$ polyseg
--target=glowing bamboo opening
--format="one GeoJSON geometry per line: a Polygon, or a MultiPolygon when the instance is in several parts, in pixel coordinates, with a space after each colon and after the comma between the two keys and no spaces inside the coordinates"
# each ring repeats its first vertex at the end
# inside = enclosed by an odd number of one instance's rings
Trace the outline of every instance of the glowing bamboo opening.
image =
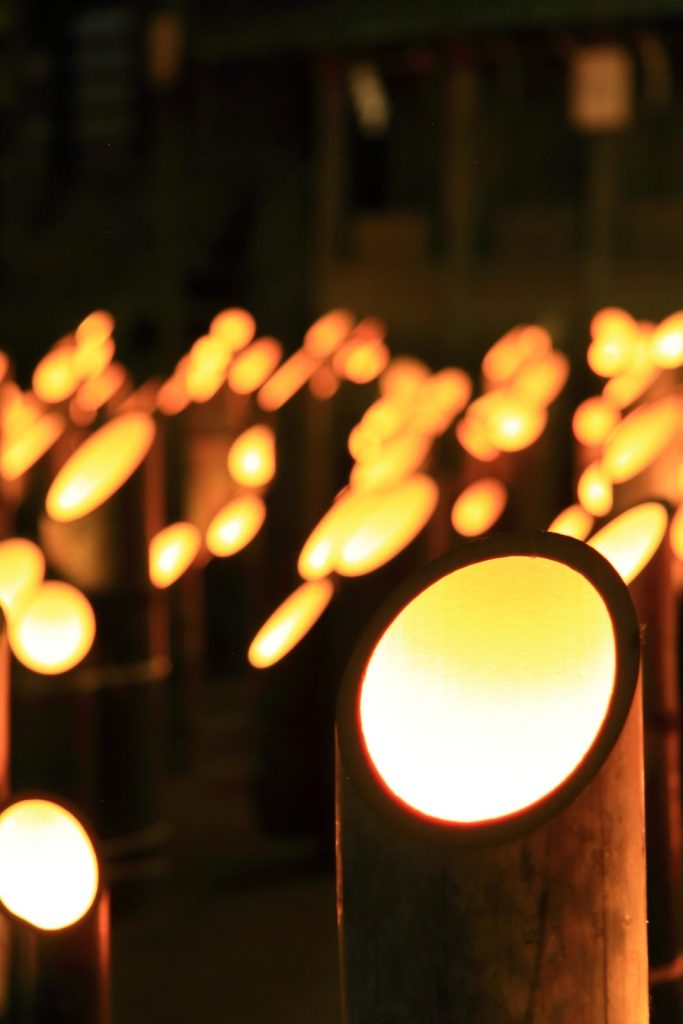
{"type": "Polygon", "coordinates": [[[577,483],[577,496],[580,504],[590,514],[598,518],[605,516],[611,511],[613,503],[613,488],[609,478],[599,464],[593,462],[582,473],[577,483]]]}
{"type": "Polygon", "coordinates": [[[489,386],[498,386],[509,382],[527,360],[542,356],[552,348],[552,339],[547,330],[537,325],[521,325],[510,330],[491,346],[482,360],[482,373],[489,386]]]}
{"type": "Polygon", "coordinates": [[[100,375],[90,378],[80,385],[75,396],[75,401],[85,412],[94,412],[101,408],[121,390],[128,380],[128,374],[125,367],[121,363],[113,362],[100,375]]]}
{"type": "Polygon", "coordinates": [[[325,359],[334,354],[351,332],[355,321],[353,313],[346,309],[339,308],[330,311],[322,316],[311,325],[305,334],[303,346],[307,353],[315,359],[325,359]]]}
{"type": "Polygon", "coordinates": [[[361,525],[374,504],[373,492],[359,492],[349,489],[341,494],[315,527],[305,542],[298,559],[297,569],[302,579],[311,580],[323,578],[333,572],[336,566],[340,549],[361,525]]]}
{"type": "Polygon", "coordinates": [[[33,372],[32,381],[32,387],[35,394],[39,399],[47,404],[55,404],[65,401],[73,395],[82,377],[77,370],[74,361],[74,347],[69,345],[63,345],[49,351],[40,361],[33,372]]]}
{"type": "Polygon", "coordinates": [[[360,695],[360,719],[365,750],[384,784],[405,804],[426,816],[450,823],[482,823],[503,818],[530,807],[557,789],[580,765],[603,725],[614,691],[617,667],[615,630],[606,602],[596,587],[575,568],[547,557],[510,555],[463,566],[428,586],[397,613],[376,644],[365,668],[360,695]]]}
{"type": "Polygon", "coordinates": [[[514,389],[525,396],[528,401],[547,407],[555,400],[564,388],[569,377],[570,367],[569,359],[564,353],[554,350],[542,356],[526,362],[516,374],[512,382],[514,389]]]}
{"type": "Polygon", "coordinates": [[[279,409],[301,389],[311,377],[318,366],[318,362],[302,349],[296,352],[283,363],[278,368],[259,390],[257,400],[260,407],[266,411],[275,411],[279,409]]]}
{"type": "Polygon", "coordinates": [[[190,399],[184,384],[180,378],[174,374],[161,385],[156,397],[156,407],[163,414],[167,416],[172,416],[178,414],[188,407],[190,403],[190,399]]]}
{"type": "Polygon", "coordinates": [[[309,380],[309,391],[317,400],[324,401],[330,399],[336,394],[340,387],[340,383],[339,379],[331,367],[324,365],[317,368],[309,380]]]}
{"type": "Polygon", "coordinates": [[[507,489],[501,481],[492,476],[475,481],[463,490],[454,503],[451,512],[451,523],[456,531],[465,537],[476,537],[490,530],[499,519],[505,509],[508,498],[507,489]]]}
{"type": "Polygon", "coordinates": [[[94,641],[96,626],[93,609],[86,597],[78,590],[69,584],[56,581],[48,581],[41,586],[19,609],[8,623],[8,637],[11,650],[17,659],[28,668],[38,673],[51,675],[65,672],[79,664],[88,653],[94,641]]]}
{"type": "Polygon", "coordinates": [[[46,413],[26,427],[23,431],[17,434],[13,431],[7,431],[5,441],[0,447],[0,475],[7,481],[16,480],[28,471],[47,452],[63,433],[66,425],[63,415],[57,413],[46,413]]]}
{"type": "Polygon", "coordinates": [[[656,552],[665,536],[668,526],[668,516],[666,508],[658,502],[646,502],[629,509],[606,524],[589,539],[588,544],[605,557],[615,568],[626,584],[630,584],[646,566],[656,552]]]}
{"type": "Polygon", "coordinates": [[[282,359],[282,345],[275,338],[263,337],[255,341],[236,356],[228,371],[228,385],[236,394],[250,394],[259,389],[273,373],[282,359]]]}
{"type": "Polygon", "coordinates": [[[17,537],[0,542],[0,604],[7,619],[18,611],[21,607],[42,584],[45,573],[45,558],[39,547],[29,540],[17,537]]]}
{"type": "Polygon", "coordinates": [[[383,491],[373,493],[374,500],[369,502],[364,514],[341,543],[335,557],[335,571],[344,576],[355,577],[374,571],[387,563],[407,547],[418,535],[430,519],[437,505],[439,493],[437,485],[432,478],[425,475],[415,475],[409,479],[383,491]]]}
{"type": "Polygon", "coordinates": [[[485,426],[478,417],[467,414],[455,424],[455,436],[462,448],[477,461],[488,462],[494,461],[500,454],[500,450],[491,443],[485,426]]]}
{"type": "Polygon", "coordinates": [[[519,451],[531,446],[542,434],[547,423],[547,413],[544,408],[529,401],[522,395],[512,392],[496,394],[497,400],[488,407],[485,422],[486,433],[491,444],[500,451],[511,452],[519,451]]]}
{"type": "Polygon", "coordinates": [[[85,317],[76,328],[75,335],[76,341],[79,345],[96,346],[105,343],[113,334],[115,323],[113,315],[105,310],[97,310],[85,317]]]}
{"type": "Polygon", "coordinates": [[[609,438],[605,446],[603,458],[603,469],[614,483],[623,483],[633,478],[643,471],[677,439],[681,425],[681,399],[675,395],[668,395],[663,398],[638,407],[625,417],[609,438]]]}
{"type": "Polygon", "coordinates": [[[155,587],[163,589],[175,583],[192,564],[197,556],[201,542],[201,533],[193,523],[180,521],[167,526],[151,539],[149,549],[149,579],[155,587]]]}
{"type": "Polygon", "coordinates": [[[63,807],[45,799],[25,799],[13,803],[0,814],[0,901],[15,916],[42,930],[52,931],[66,928],[80,920],[93,905],[99,886],[99,868],[96,854],[89,836],[79,821],[63,807]]]}
{"type": "Polygon", "coordinates": [[[377,378],[388,365],[390,356],[389,350],[382,340],[362,337],[357,339],[353,336],[335,356],[333,360],[333,368],[335,373],[353,383],[360,384],[368,383],[377,378]]]}
{"type": "Polygon", "coordinates": [[[372,403],[361,418],[360,425],[365,434],[374,438],[379,441],[385,441],[395,436],[408,425],[413,413],[413,401],[406,401],[400,397],[382,397],[372,403]]]}
{"type": "Polygon", "coordinates": [[[209,333],[218,337],[226,344],[231,352],[239,351],[251,342],[256,332],[256,324],[252,315],[246,310],[236,307],[227,309],[216,315],[210,323],[209,333]]]}
{"type": "Polygon", "coordinates": [[[592,341],[587,351],[587,360],[590,367],[598,376],[612,377],[627,370],[633,361],[637,349],[639,331],[637,322],[625,311],[617,308],[608,308],[596,313],[591,322],[592,341]]]}
{"type": "Polygon", "coordinates": [[[266,505],[258,495],[247,493],[232,499],[214,516],[207,529],[205,538],[207,548],[211,554],[217,557],[229,557],[242,550],[256,537],[266,519],[266,505]]]}
{"type": "Polygon", "coordinates": [[[248,659],[251,665],[257,668],[265,668],[273,665],[293,649],[315,624],[327,607],[333,595],[334,587],[329,578],[303,583],[282,603],[263,625],[254,638],[248,650],[248,659]]]}
{"type": "Polygon", "coordinates": [[[119,416],[99,429],[78,448],[59,471],[48,491],[46,499],[46,512],[55,521],[66,522],[81,518],[105,502],[128,480],[145,458],[153,442],[156,428],[150,415],[140,412],[131,412],[119,416]]]}
{"type": "Polygon", "coordinates": [[[420,387],[430,377],[430,371],[426,364],[417,358],[406,356],[401,356],[393,358],[381,375],[379,381],[379,391],[382,396],[393,396],[405,401],[416,395],[420,387]]]}
{"type": "Polygon", "coordinates": [[[661,373],[661,369],[651,362],[648,343],[641,337],[636,347],[636,353],[628,369],[607,381],[603,389],[603,396],[616,407],[623,410],[639,399],[652,385],[661,373]]]}
{"type": "Polygon", "coordinates": [[[209,401],[219,390],[225,379],[226,368],[232,357],[231,352],[220,336],[204,336],[195,342],[189,352],[186,361],[182,361],[175,370],[190,400],[201,404],[209,401]]]}
{"type": "Polygon", "coordinates": [[[575,538],[584,542],[593,528],[595,518],[579,504],[573,504],[562,511],[551,523],[548,528],[548,532],[552,532],[575,538]]]}
{"type": "Polygon", "coordinates": [[[664,319],[654,330],[650,338],[650,356],[655,365],[662,368],[676,368],[683,365],[683,311],[679,311],[664,319]]]}
{"type": "Polygon", "coordinates": [[[114,357],[116,349],[116,343],[111,336],[101,342],[80,344],[73,352],[73,363],[75,372],[80,380],[88,377],[101,375],[111,363],[114,357]]]}
{"type": "Polygon", "coordinates": [[[576,408],[572,420],[572,429],[574,436],[579,443],[587,447],[601,446],[620,420],[620,412],[602,396],[594,396],[585,400],[576,408]]]}
{"type": "Polygon", "coordinates": [[[408,477],[422,467],[430,452],[433,440],[428,436],[406,431],[383,444],[376,458],[369,457],[367,461],[356,464],[351,471],[349,479],[352,486],[357,489],[375,489],[389,487],[408,477]]]}
{"type": "Polygon", "coordinates": [[[262,487],[270,483],[274,477],[276,469],[275,436],[271,428],[263,424],[258,424],[246,430],[235,439],[228,452],[227,461],[228,470],[233,480],[242,487],[262,487]]]}
{"type": "Polygon", "coordinates": [[[448,429],[455,418],[466,406],[472,394],[472,381],[468,374],[457,368],[453,367],[441,370],[426,380],[421,386],[416,396],[416,404],[412,424],[415,430],[435,436],[441,435],[448,429]]]}

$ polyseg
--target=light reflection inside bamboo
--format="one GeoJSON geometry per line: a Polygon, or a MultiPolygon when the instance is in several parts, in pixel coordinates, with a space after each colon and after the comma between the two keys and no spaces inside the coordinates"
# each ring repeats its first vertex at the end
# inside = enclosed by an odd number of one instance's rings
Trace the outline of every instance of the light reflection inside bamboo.
{"type": "Polygon", "coordinates": [[[209,524],[205,537],[207,548],[211,554],[217,557],[226,557],[234,555],[245,548],[259,532],[266,518],[266,506],[261,497],[255,494],[245,493],[230,500],[214,517],[209,524]]]}
{"type": "Polygon", "coordinates": [[[622,420],[606,442],[602,463],[605,472],[614,483],[622,483],[634,478],[677,441],[680,433],[682,404],[679,395],[667,395],[662,398],[638,407],[622,420]]]}
{"type": "Polygon", "coordinates": [[[607,523],[588,540],[588,544],[605,557],[618,572],[626,584],[630,584],[647,565],[659,547],[665,536],[668,526],[668,514],[665,506],[657,502],[645,502],[629,509],[607,523]]]}
{"type": "Polygon", "coordinates": [[[167,526],[151,539],[149,549],[149,579],[155,587],[163,589],[175,583],[193,563],[199,551],[201,540],[201,533],[193,523],[181,521],[167,526]]]}
{"type": "Polygon", "coordinates": [[[246,430],[235,439],[228,452],[227,463],[229,474],[237,484],[247,487],[261,487],[267,485],[273,479],[276,469],[275,436],[273,430],[265,424],[256,424],[246,430]]]}
{"type": "Polygon", "coordinates": [[[332,582],[328,578],[303,583],[275,610],[258,632],[249,646],[248,657],[250,664],[257,668],[270,667],[292,650],[316,623],[328,605],[333,595],[334,589],[332,582]]]}
{"type": "Polygon", "coordinates": [[[583,508],[592,515],[598,518],[608,515],[613,505],[613,488],[609,478],[598,463],[592,463],[583,471],[577,483],[577,497],[583,508]]]}
{"type": "Polygon", "coordinates": [[[505,509],[508,498],[507,489],[501,481],[493,477],[487,477],[474,482],[464,489],[455,501],[451,510],[451,523],[456,531],[465,537],[475,537],[483,534],[492,528],[499,519],[505,509]]]}
{"type": "Polygon", "coordinates": [[[264,337],[255,341],[236,356],[230,366],[228,372],[228,384],[232,391],[238,394],[250,394],[259,389],[273,373],[282,359],[282,346],[276,338],[264,337]]]}

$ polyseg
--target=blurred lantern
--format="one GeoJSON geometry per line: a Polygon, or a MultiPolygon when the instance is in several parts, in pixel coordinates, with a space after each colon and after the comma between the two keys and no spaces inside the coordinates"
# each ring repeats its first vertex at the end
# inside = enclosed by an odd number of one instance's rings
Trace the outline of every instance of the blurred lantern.
{"type": "Polygon", "coordinates": [[[215,316],[210,324],[209,333],[218,337],[227,347],[230,352],[236,352],[248,345],[255,336],[256,328],[255,320],[249,312],[240,308],[231,308],[223,311],[215,316]]]}
{"type": "Polygon", "coordinates": [[[287,359],[278,368],[259,390],[257,398],[258,404],[263,410],[273,412],[279,409],[308,382],[319,365],[319,361],[310,356],[306,351],[300,349],[287,359]]]}
{"type": "Polygon", "coordinates": [[[236,356],[230,365],[227,378],[228,384],[232,391],[238,394],[250,394],[259,389],[273,373],[282,359],[282,345],[275,338],[263,337],[253,342],[236,356]]]}
{"type": "Polygon", "coordinates": [[[235,439],[228,452],[227,461],[228,470],[233,480],[242,487],[263,487],[272,481],[276,470],[275,437],[272,429],[264,424],[257,424],[246,430],[235,439]]]}
{"type": "Polygon", "coordinates": [[[16,480],[29,471],[56,442],[63,434],[66,424],[64,417],[59,413],[51,413],[47,412],[21,430],[6,429],[0,447],[0,475],[7,481],[16,480]]]}
{"type": "Polygon", "coordinates": [[[564,353],[554,350],[525,362],[517,372],[511,382],[512,389],[523,395],[529,402],[544,406],[550,405],[562,391],[569,377],[570,367],[569,359],[564,353]]]}
{"type": "Polygon", "coordinates": [[[325,401],[333,397],[339,389],[340,385],[339,379],[332,368],[326,364],[318,367],[312,375],[309,381],[309,390],[312,395],[320,401],[325,401]]]}
{"type": "Polygon", "coordinates": [[[491,444],[500,451],[511,452],[521,451],[535,442],[541,435],[547,423],[547,411],[542,407],[529,400],[523,395],[514,391],[508,392],[495,392],[496,400],[487,405],[485,417],[485,427],[487,436],[491,444]]]}
{"type": "Polygon", "coordinates": [[[683,311],[679,311],[666,318],[655,327],[649,339],[649,349],[652,362],[658,367],[667,369],[676,368],[683,365],[683,311]]]}
{"type": "Polygon", "coordinates": [[[579,443],[587,447],[600,447],[620,420],[620,412],[602,396],[594,396],[585,400],[576,408],[572,420],[572,428],[574,436],[579,443]]]}
{"type": "Polygon", "coordinates": [[[610,378],[628,370],[636,355],[638,345],[639,333],[637,322],[625,311],[617,308],[608,308],[600,311],[593,317],[590,328],[592,339],[587,351],[588,366],[599,376],[610,378]]]}
{"type": "Polygon", "coordinates": [[[74,401],[84,412],[95,412],[105,405],[118,394],[129,381],[129,377],[126,368],[120,363],[112,361],[101,374],[89,378],[80,385],[74,397],[74,401]]]}
{"type": "Polygon", "coordinates": [[[594,518],[581,504],[573,504],[562,511],[551,523],[548,528],[548,532],[558,533],[583,541],[589,536],[594,524],[594,518]]]}
{"type": "Polygon", "coordinates": [[[467,414],[457,422],[455,428],[455,436],[462,448],[473,458],[482,462],[492,462],[500,455],[500,450],[492,444],[485,426],[476,415],[467,414]]]}
{"type": "Polygon", "coordinates": [[[76,328],[75,339],[79,346],[94,347],[106,343],[113,333],[115,325],[114,317],[110,312],[103,310],[98,310],[85,317],[76,328]]]}
{"type": "Polygon", "coordinates": [[[26,667],[41,674],[51,675],[67,672],[82,661],[90,650],[95,638],[96,625],[94,612],[88,599],[76,588],[66,583],[55,581],[48,581],[39,586],[18,608],[9,620],[8,629],[10,647],[16,658],[26,667]]]}
{"type": "MultiPolygon", "coordinates": [[[[389,487],[407,478],[420,469],[429,455],[432,445],[432,440],[429,436],[406,430],[387,441],[377,449],[375,441],[364,441],[367,456],[352,468],[349,479],[351,484],[355,489],[374,490],[389,487]]],[[[361,447],[360,455],[364,454],[361,447]]]]}
{"type": "Polygon", "coordinates": [[[332,582],[328,578],[303,583],[274,611],[258,632],[250,644],[247,657],[251,665],[257,668],[266,668],[274,664],[291,651],[316,623],[328,605],[333,595],[334,589],[332,582]]]}
{"type": "Polygon", "coordinates": [[[456,531],[465,537],[476,537],[490,530],[500,518],[507,503],[508,496],[506,487],[501,481],[493,477],[486,477],[472,483],[461,492],[453,505],[451,512],[451,523],[456,531]]]}
{"type": "Polygon", "coordinates": [[[613,505],[613,489],[610,479],[599,463],[591,463],[582,473],[577,483],[577,495],[579,502],[584,509],[593,516],[598,518],[608,515],[613,505]]]}
{"type": "Polygon", "coordinates": [[[527,360],[543,356],[552,349],[552,338],[546,329],[537,325],[522,325],[512,329],[500,338],[485,354],[482,361],[482,374],[488,386],[497,386],[509,383],[527,360]]]}
{"type": "Polygon", "coordinates": [[[198,554],[201,542],[201,534],[197,527],[188,522],[176,522],[166,527],[152,538],[149,548],[149,568],[150,580],[154,586],[163,589],[175,583],[192,564],[198,554]]]}
{"type": "Polygon", "coordinates": [[[641,336],[637,342],[634,357],[627,369],[607,381],[603,389],[604,398],[619,409],[624,409],[633,404],[647,392],[661,373],[661,369],[652,362],[648,343],[641,330],[641,336]]]}
{"type": "Polygon", "coordinates": [[[77,346],[73,353],[73,362],[74,370],[79,380],[103,374],[114,358],[116,347],[114,339],[110,337],[100,342],[94,343],[85,343],[77,346]]]}
{"type": "Polygon", "coordinates": [[[632,479],[649,467],[656,459],[678,440],[680,434],[682,405],[678,395],[668,395],[660,399],[640,406],[623,419],[606,442],[601,466],[609,478],[615,483],[623,483],[632,479]]]}
{"type": "Polygon", "coordinates": [[[217,557],[227,557],[235,554],[247,546],[259,532],[266,518],[266,505],[258,495],[246,493],[238,496],[230,501],[213,517],[206,531],[206,546],[210,553],[217,557]]]}
{"type": "Polygon", "coordinates": [[[465,407],[470,398],[472,390],[472,383],[469,375],[462,370],[453,367],[444,369],[434,374],[422,384],[415,398],[415,406],[412,424],[414,430],[434,436],[443,434],[450,426],[454,419],[465,407]]]}
{"type": "Polygon", "coordinates": [[[589,538],[588,544],[603,555],[615,568],[626,584],[630,584],[650,561],[666,534],[669,522],[669,517],[666,507],[658,502],[646,502],[629,509],[613,519],[589,538]]]}
{"type": "Polygon", "coordinates": [[[42,584],[45,573],[45,558],[40,548],[31,541],[20,537],[16,537],[0,542],[0,605],[6,618],[12,617],[42,584]]]}
{"type": "Polygon", "coordinates": [[[298,559],[297,569],[303,579],[312,580],[323,578],[335,569],[340,548],[345,541],[363,521],[367,512],[372,506],[372,492],[358,492],[349,488],[342,493],[317,524],[305,542],[298,559]]]}
{"type": "Polygon", "coordinates": [[[37,365],[32,375],[32,387],[35,394],[39,399],[47,404],[58,404],[68,399],[74,394],[82,376],[75,364],[74,357],[75,350],[73,345],[63,345],[50,350],[37,365]]]}
{"type": "Polygon", "coordinates": [[[345,341],[352,330],[355,320],[354,314],[346,309],[333,309],[316,320],[307,330],[304,338],[303,347],[306,352],[315,359],[326,359],[333,355],[345,341]]]}
{"type": "Polygon", "coordinates": [[[416,395],[420,387],[430,377],[430,371],[426,364],[417,358],[406,356],[400,356],[392,359],[387,367],[380,376],[379,385],[380,395],[385,396],[389,395],[404,400],[408,400],[416,395]]]}

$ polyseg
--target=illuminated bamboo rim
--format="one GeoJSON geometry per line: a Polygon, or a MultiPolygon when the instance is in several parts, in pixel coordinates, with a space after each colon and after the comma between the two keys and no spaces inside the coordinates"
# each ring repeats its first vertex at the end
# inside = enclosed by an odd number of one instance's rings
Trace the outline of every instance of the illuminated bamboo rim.
{"type": "Polygon", "coordinates": [[[400,356],[392,359],[379,378],[379,387],[380,395],[397,397],[404,400],[414,397],[423,383],[430,377],[430,370],[424,362],[414,357],[406,356],[400,356]]]}
{"type": "Polygon", "coordinates": [[[305,335],[303,345],[306,352],[315,359],[326,359],[335,353],[351,332],[355,322],[355,315],[347,309],[338,308],[330,311],[318,318],[308,329],[305,335]]]}
{"type": "Polygon", "coordinates": [[[658,502],[652,501],[639,504],[618,515],[599,530],[589,539],[588,544],[606,558],[614,567],[626,584],[630,584],[648,564],[665,537],[669,523],[669,515],[666,507],[658,502]]]}
{"type": "Polygon", "coordinates": [[[400,482],[420,469],[429,455],[432,445],[432,438],[428,435],[418,434],[411,431],[405,431],[383,444],[376,458],[371,458],[353,466],[349,477],[351,485],[357,489],[376,489],[389,487],[400,482]]]}
{"type": "Polygon", "coordinates": [[[683,311],[678,311],[662,321],[654,329],[650,338],[650,357],[656,366],[667,369],[676,368],[683,365],[683,311]]]}
{"type": "Polygon", "coordinates": [[[683,503],[676,510],[672,518],[670,528],[670,546],[675,556],[678,560],[683,561],[683,503]]]}
{"type": "Polygon", "coordinates": [[[605,443],[602,461],[603,470],[614,483],[622,483],[634,478],[651,464],[679,438],[682,422],[680,396],[668,395],[662,398],[638,407],[623,419],[605,443]]]}
{"type": "Polygon", "coordinates": [[[572,504],[557,515],[548,527],[548,531],[571,537],[583,541],[589,536],[594,524],[594,516],[587,511],[579,504],[572,504]]]}
{"type": "Polygon", "coordinates": [[[264,424],[256,424],[239,435],[232,444],[228,452],[227,465],[231,477],[239,486],[252,487],[264,487],[275,477],[276,468],[275,436],[272,428],[264,424]]]}
{"type": "Polygon", "coordinates": [[[113,361],[102,373],[95,377],[91,377],[82,383],[75,394],[74,399],[81,409],[87,412],[94,412],[100,409],[116,395],[128,381],[128,373],[124,365],[113,361]]]}
{"type": "Polygon", "coordinates": [[[277,339],[270,337],[263,337],[253,342],[235,357],[229,368],[227,378],[228,384],[232,391],[238,394],[250,394],[259,389],[273,373],[282,359],[282,346],[277,339]]]}
{"type": "Polygon", "coordinates": [[[357,384],[364,384],[376,379],[388,365],[390,357],[389,350],[381,338],[356,337],[353,335],[336,354],[333,359],[333,369],[338,376],[357,384]]]}
{"type": "Polygon", "coordinates": [[[267,668],[274,664],[291,651],[310,630],[326,609],[333,595],[334,589],[332,582],[327,578],[303,583],[277,608],[260,629],[250,644],[247,657],[250,664],[257,668],[267,668]]]}
{"type": "Polygon", "coordinates": [[[85,317],[76,328],[75,339],[79,345],[96,346],[105,343],[113,334],[115,323],[113,315],[105,310],[97,310],[85,317]]]}
{"type": "Polygon", "coordinates": [[[495,477],[486,477],[474,482],[464,489],[453,504],[450,517],[453,528],[464,537],[476,537],[490,530],[500,518],[507,504],[508,496],[507,487],[495,477]]]}
{"type": "Polygon", "coordinates": [[[302,578],[306,580],[320,579],[334,571],[341,547],[355,533],[375,504],[374,492],[356,491],[350,488],[343,492],[316,525],[303,546],[297,564],[297,570],[302,578]]]}
{"type": "Polygon", "coordinates": [[[47,404],[55,404],[60,403],[68,399],[73,395],[81,380],[81,373],[77,370],[74,360],[74,347],[69,345],[63,345],[49,351],[38,363],[32,375],[32,387],[35,394],[41,401],[47,404]]]}
{"type": "Polygon", "coordinates": [[[40,674],[52,675],[68,671],[80,663],[88,653],[94,641],[96,628],[94,612],[87,598],[76,588],[64,582],[49,581],[42,584],[8,621],[8,637],[11,650],[17,659],[26,667],[40,674]]]}
{"type": "Polygon", "coordinates": [[[498,386],[509,382],[527,360],[542,356],[552,348],[552,340],[548,330],[538,325],[521,325],[513,328],[494,343],[484,356],[482,362],[482,373],[488,385],[498,386]]]}
{"type": "Polygon", "coordinates": [[[131,412],[120,415],[106,424],[89,437],[72,455],[57,474],[46,495],[46,512],[54,521],[67,522],[81,518],[108,500],[130,477],[140,465],[149,451],[154,439],[156,428],[153,420],[147,413],[131,412]]]}
{"type": "Polygon", "coordinates": [[[427,524],[437,505],[439,494],[438,486],[431,477],[418,473],[407,480],[381,491],[374,492],[362,518],[354,523],[354,527],[340,544],[335,557],[335,571],[343,576],[354,577],[367,574],[381,567],[395,557],[413,541],[427,524]]]}
{"type": "Polygon", "coordinates": [[[90,837],[78,819],[64,807],[48,799],[18,799],[0,812],[0,901],[11,914],[41,930],[54,931],[69,927],[82,918],[92,906],[97,896],[100,882],[98,860],[90,837]]]}
{"type": "Polygon", "coordinates": [[[199,551],[201,540],[201,533],[195,525],[189,522],[179,521],[164,528],[151,539],[149,547],[149,578],[154,587],[163,589],[175,583],[193,563],[199,551]]]}
{"type": "Polygon", "coordinates": [[[329,365],[322,365],[317,368],[310,378],[308,385],[310,393],[318,400],[323,401],[330,399],[336,394],[340,386],[340,380],[329,365]]]}
{"type": "Polygon", "coordinates": [[[28,539],[16,537],[0,542],[0,604],[7,619],[18,611],[25,602],[42,584],[45,573],[45,558],[40,548],[28,539]]]}
{"type": "Polygon", "coordinates": [[[66,424],[64,417],[59,413],[46,413],[26,427],[22,432],[17,434],[8,431],[4,442],[0,448],[0,474],[4,480],[10,481],[18,479],[42,458],[64,432],[66,424]]]}
{"type": "Polygon", "coordinates": [[[540,437],[546,427],[548,415],[545,408],[529,400],[522,394],[512,391],[496,393],[497,400],[488,407],[485,422],[487,437],[493,447],[505,452],[517,452],[529,447],[540,437]]]}
{"type": "Polygon", "coordinates": [[[592,340],[587,351],[587,361],[590,368],[598,376],[609,378],[627,371],[632,364],[636,353],[639,337],[639,328],[637,322],[625,311],[616,307],[601,310],[591,320],[591,329],[592,340]]]}
{"type": "Polygon", "coordinates": [[[602,396],[593,396],[580,403],[573,414],[572,423],[572,431],[576,440],[581,444],[587,447],[594,447],[601,446],[620,420],[620,412],[602,396]]]}
{"type": "Polygon", "coordinates": [[[493,462],[500,454],[500,450],[491,443],[484,423],[478,417],[467,414],[455,424],[455,436],[462,448],[471,456],[480,462],[493,462]]]}
{"type": "Polygon", "coordinates": [[[604,471],[599,463],[592,463],[583,471],[577,483],[577,495],[580,505],[589,513],[596,518],[600,518],[609,514],[613,506],[613,489],[611,481],[604,471]]]}
{"type": "Polygon", "coordinates": [[[345,773],[378,810],[398,825],[432,838],[474,843],[509,838],[529,832],[571,802],[599,770],[621,733],[635,690],[639,653],[638,626],[626,586],[608,563],[583,543],[553,533],[498,534],[460,547],[423,569],[396,592],[371,624],[354,655],[341,688],[337,714],[338,741],[345,773]]]}
{"type": "Polygon", "coordinates": [[[266,519],[266,507],[264,501],[256,494],[245,493],[234,498],[221,508],[208,525],[205,538],[207,548],[211,554],[217,557],[229,557],[242,550],[256,537],[266,519]]]}
{"type": "Polygon", "coordinates": [[[320,363],[301,348],[282,363],[260,389],[257,396],[258,405],[265,411],[276,411],[295,395],[309,380],[320,363]]]}
{"type": "Polygon", "coordinates": [[[411,423],[415,430],[435,436],[441,435],[448,429],[455,418],[466,406],[472,394],[472,381],[468,374],[459,368],[449,367],[435,373],[422,384],[416,395],[414,415],[411,423]]]}
{"type": "Polygon", "coordinates": [[[225,343],[231,352],[239,351],[251,342],[256,332],[256,324],[252,315],[246,310],[235,307],[224,310],[215,316],[210,324],[209,333],[218,337],[225,343]]]}
{"type": "Polygon", "coordinates": [[[111,363],[114,357],[116,349],[116,344],[113,338],[109,337],[102,342],[81,344],[74,350],[73,357],[74,370],[80,380],[88,377],[101,375],[111,363]]]}
{"type": "Polygon", "coordinates": [[[623,410],[634,403],[645,394],[661,374],[661,369],[652,363],[647,342],[641,338],[638,343],[635,357],[627,370],[607,381],[602,392],[605,398],[616,407],[623,410]]]}

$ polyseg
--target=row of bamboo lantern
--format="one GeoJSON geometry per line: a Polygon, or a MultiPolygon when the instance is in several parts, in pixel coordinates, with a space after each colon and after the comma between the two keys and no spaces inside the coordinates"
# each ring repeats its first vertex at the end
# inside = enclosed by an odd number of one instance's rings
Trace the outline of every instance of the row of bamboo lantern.
{"type": "MultiPolygon", "coordinates": [[[[569,375],[569,363],[541,326],[516,327],[490,348],[482,363],[482,393],[473,399],[473,380],[456,366],[433,373],[419,359],[390,356],[382,322],[336,309],[311,326],[300,349],[283,362],[283,347],[273,338],[255,338],[255,322],[243,309],[221,312],[165,382],[149,382],[137,390],[115,355],[111,316],[94,313],[49,352],[34,371],[31,392],[23,392],[7,378],[2,390],[0,468],[4,488],[5,534],[17,523],[40,538],[40,546],[18,536],[0,543],[0,594],[17,671],[17,717],[28,738],[14,763],[18,783],[33,789],[54,786],[92,817],[110,858],[150,852],[163,840],[158,796],[163,772],[162,694],[183,654],[173,649],[169,620],[180,586],[210,558],[235,555],[256,539],[267,518],[266,496],[276,469],[277,413],[305,387],[319,404],[331,400],[344,380],[362,386],[378,381],[379,392],[348,435],[349,479],[309,534],[295,563],[301,582],[260,627],[247,651],[248,660],[256,669],[270,667],[296,646],[321,617],[345,578],[364,576],[386,565],[421,535],[428,538],[420,558],[447,550],[453,543],[443,519],[464,539],[491,531],[512,504],[511,520],[539,528],[543,503],[531,504],[529,480],[549,466],[540,440],[569,375]],[[187,517],[164,525],[164,438],[183,415],[194,420],[199,492],[169,493],[170,508],[191,510],[187,517]],[[453,430],[462,467],[448,466],[444,438],[453,430]],[[36,751],[58,722],[65,728],[62,738],[51,737],[46,757],[36,751]],[[117,747],[123,743],[131,757],[122,778],[117,747]],[[65,686],[50,694],[44,678],[65,686]],[[45,581],[46,561],[59,579],[45,581]]],[[[645,699],[649,757],[648,855],[658,871],[650,896],[651,954],[664,1013],[681,1014],[676,987],[681,941],[677,896],[680,846],[678,684],[672,653],[675,639],[674,594],[662,545],[673,507],[681,503],[680,404],[675,372],[683,362],[683,317],[676,315],[656,326],[638,323],[622,310],[604,310],[592,320],[588,362],[593,372],[607,380],[601,393],[581,403],[571,420],[577,447],[576,503],[559,514],[547,529],[585,541],[608,559],[628,584],[659,550],[658,568],[642,591],[639,615],[653,633],[666,624],[646,670],[645,699]],[[624,513],[593,531],[613,510],[624,513]]],[[[674,513],[670,535],[674,552],[681,552],[681,512],[674,513]]],[[[365,1020],[363,1003],[347,1019],[365,1020]]]]}

